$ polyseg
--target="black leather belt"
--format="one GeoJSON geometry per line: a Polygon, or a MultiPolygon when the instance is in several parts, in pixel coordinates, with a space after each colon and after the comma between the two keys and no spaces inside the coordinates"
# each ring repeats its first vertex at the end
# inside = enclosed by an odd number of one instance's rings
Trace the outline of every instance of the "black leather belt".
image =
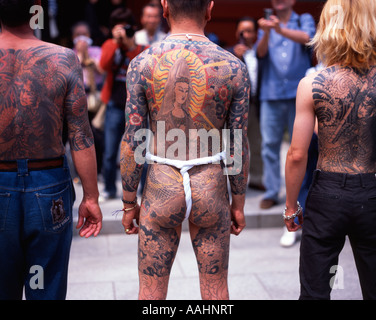
{"type": "MultiPolygon", "coordinates": [[[[28,159],[27,166],[29,171],[33,171],[51,169],[59,168],[63,167],[64,161],[63,157],[58,157],[60,158],[51,159],[29,160],[28,159]]],[[[3,172],[17,172],[18,170],[17,161],[0,161],[0,171],[3,172]]]]}

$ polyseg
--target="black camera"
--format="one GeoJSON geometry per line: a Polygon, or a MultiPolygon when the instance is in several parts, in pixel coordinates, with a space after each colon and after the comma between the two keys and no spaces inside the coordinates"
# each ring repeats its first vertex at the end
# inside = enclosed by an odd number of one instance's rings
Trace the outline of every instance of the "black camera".
{"type": "Polygon", "coordinates": [[[239,44],[245,44],[246,42],[244,35],[244,31],[242,31],[239,36],[239,44]]]}
{"type": "Polygon", "coordinates": [[[266,20],[270,20],[270,17],[273,13],[273,9],[269,8],[265,8],[264,11],[264,17],[266,20]]]}
{"type": "Polygon", "coordinates": [[[127,25],[123,27],[126,33],[127,38],[132,38],[135,34],[135,30],[131,25],[127,25]]]}

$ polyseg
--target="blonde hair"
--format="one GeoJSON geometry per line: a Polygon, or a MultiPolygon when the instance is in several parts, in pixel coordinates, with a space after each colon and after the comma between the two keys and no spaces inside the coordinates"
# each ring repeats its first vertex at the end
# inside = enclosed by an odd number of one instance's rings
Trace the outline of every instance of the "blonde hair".
{"type": "Polygon", "coordinates": [[[317,31],[315,36],[310,43],[314,48],[316,52],[318,60],[327,66],[340,63],[339,64],[347,66],[351,66],[360,70],[368,69],[372,65],[376,64],[376,0],[328,0],[323,9],[317,31]]]}

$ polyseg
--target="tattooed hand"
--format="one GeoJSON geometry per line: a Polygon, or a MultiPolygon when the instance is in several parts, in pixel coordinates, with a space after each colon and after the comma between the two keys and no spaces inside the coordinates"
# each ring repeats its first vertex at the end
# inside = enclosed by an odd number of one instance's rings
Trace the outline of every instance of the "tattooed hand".
{"type": "Polygon", "coordinates": [[[134,220],[136,220],[136,223],[139,224],[139,218],[140,206],[137,204],[135,208],[133,210],[126,212],[123,213],[122,224],[126,233],[129,234],[137,234],[139,229],[134,223],[134,220]]]}

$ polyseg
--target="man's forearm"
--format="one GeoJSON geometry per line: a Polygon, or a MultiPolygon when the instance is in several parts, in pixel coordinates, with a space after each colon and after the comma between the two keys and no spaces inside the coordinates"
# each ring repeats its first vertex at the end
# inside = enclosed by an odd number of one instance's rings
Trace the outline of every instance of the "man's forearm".
{"type": "Polygon", "coordinates": [[[302,156],[298,156],[294,154],[294,149],[290,147],[286,159],[285,173],[286,185],[286,208],[294,208],[296,205],[296,203],[305,174],[306,170],[308,156],[306,155],[302,156]]]}
{"type": "Polygon", "coordinates": [[[245,202],[245,194],[232,194],[232,201],[231,205],[233,209],[240,210],[244,210],[245,202]]]}
{"type": "Polygon", "coordinates": [[[281,28],[279,33],[283,36],[295,42],[305,45],[310,41],[310,37],[309,36],[306,32],[299,30],[294,30],[286,28],[281,28]]]}
{"type": "Polygon", "coordinates": [[[95,151],[95,146],[90,146],[92,147],[82,150],[77,151],[71,150],[72,158],[77,172],[80,178],[82,185],[85,198],[90,199],[98,199],[99,194],[97,182],[97,167],[95,151]]]}
{"type": "Polygon", "coordinates": [[[130,137],[126,138],[129,135],[124,135],[120,150],[120,170],[121,174],[123,191],[131,193],[137,192],[138,185],[141,177],[143,166],[137,163],[134,155],[134,151],[137,147],[137,144],[134,143],[130,137]]]}

